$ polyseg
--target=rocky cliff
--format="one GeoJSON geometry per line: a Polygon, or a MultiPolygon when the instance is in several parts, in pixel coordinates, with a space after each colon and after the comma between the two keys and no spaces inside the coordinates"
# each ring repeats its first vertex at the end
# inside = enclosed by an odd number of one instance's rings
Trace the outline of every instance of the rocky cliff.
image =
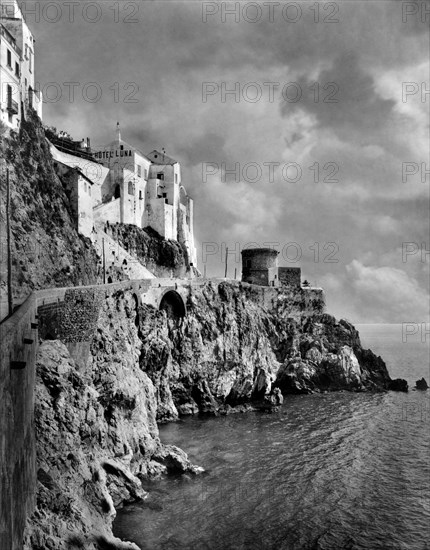
{"type": "Polygon", "coordinates": [[[284,295],[279,297],[280,306],[268,311],[256,303],[253,286],[232,282],[216,284],[208,282],[204,287],[193,292],[187,305],[187,317],[176,321],[167,318],[164,314],[146,306],[139,308],[139,337],[142,342],[139,367],[146,372],[154,384],[158,402],[157,421],[172,420],[183,414],[202,413],[224,413],[238,405],[271,402],[274,391],[277,387],[283,394],[343,390],[359,391],[387,389],[390,379],[384,362],[370,351],[362,349],[357,330],[348,322],[317,311],[310,313],[308,304],[298,302],[294,311],[285,302],[284,295]]]}
{"type": "Polygon", "coordinates": [[[79,549],[133,549],[137,546],[114,539],[111,528],[116,506],[145,497],[139,477],[181,472],[197,473],[198,469],[190,464],[184,452],[176,447],[161,445],[156,422],[157,405],[156,394],[152,381],[139,366],[140,344],[133,297],[122,295],[107,300],[100,314],[96,334],[91,343],[91,357],[87,364],[79,366],[72,359],[66,346],[59,340],[46,340],[40,345],[37,362],[35,412],[37,451],[37,493],[36,510],[28,523],[24,548],[30,550],[79,549]]]}
{"type": "MultiPolygon", "coordinates": [[[[9,170],[10,191],[11,195],[12,279],[14,301],[19,303],[35,289],[96,283],[101,281],[98,265],[98,258],[89,241],[77,233],[69,202],[61,182],[55,174],[52,160],[42,127],[36,116],[22,123],[21,132],[4,132],[0,141],[0,152],[3,160],[1,170],[1,196],[0,211],[2,226],[2,264],[6,267],[7,253],[5,240],[6,236],[6,171],[9,170]]],[[[6,283],[6,272],[2,270],[1,279],[1,291],[4,296],[6,283]]]]}
{"type": "Polygon", "coordinates": [[[132,225],[120,224],[111,224],[108,231],[111,236],[128,252],[157,277],[187,277],[189,269],[189,261],[186,248],[177,241],[167,240],[160,236],[156,231],[149,227],[144,230],[132,225]]]}
{"type": "Polygon", "coordinates": [[[43,342],[40,347],[37,367],[36,412],[38,471],[37,509],[27,528],[26,549],[111,548],[135,548],[112,538],[111,527],[116,507],[145,496],[140,481],[150,476],[173,472],[198,472],[180,449],[163,446],[158,437],[157,421],[175,420],[181,415],[198,413],[223,414],[246,408],[266,408],[281,403],[281,394],[342,389],[357,391],[385,389],[390,380],[383,361],[361,347],[358,332],[347,321],[338,321],[327,314],[302,312],[299,305],[294,311],[281,299],[278,307],[270,312],[258,305],[255,288],[235,282],[209,283],[194,289],[187,303],[187,315],[183,318],[168,317],[166,312],[139,303],[131,292],[119,290],[101,305],[86,364],[75,365],[63,343],[57,340],[43,342]]]}

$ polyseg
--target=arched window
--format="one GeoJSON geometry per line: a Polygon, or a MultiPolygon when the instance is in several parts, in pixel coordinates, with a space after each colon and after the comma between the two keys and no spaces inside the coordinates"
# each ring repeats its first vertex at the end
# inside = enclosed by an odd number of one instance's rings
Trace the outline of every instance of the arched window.
{"type": "Polygon", "coordinates": [[[128,193],[129,195],[133,195],[134,194],[133,183],[130,181],[128,184],[128,193]]]}

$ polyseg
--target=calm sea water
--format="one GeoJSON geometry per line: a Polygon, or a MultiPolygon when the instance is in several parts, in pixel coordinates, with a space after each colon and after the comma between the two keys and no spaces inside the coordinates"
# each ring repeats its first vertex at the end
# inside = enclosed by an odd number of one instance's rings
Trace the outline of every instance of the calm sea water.
{"type": "MultiPolygon", "coordinates": [[[[430,495],[429,491],[430,469],[430,392],[411,391],[407,393],[365,394],[342,393],[287,397],[279,414],[248,413],[216,418],[189,418],[159,428],[162,442],[178,445],[188,452],[193,462],[204,467],[207,473],[196,477],[181,476],[148,483],[149,498],[142,504],[129,506],[120,512],[114,526],[116,535],[135,541],[143,550],[240,549],[252,550],[345,549],[396,549],[421,550],[430,548],[430,495]]],[[[411,385],[423,375],[429,383],[429,345],[417,334],[402,342],[402,325],[367,325],[358,327],[365,347],[369,347],[385,359],[392,377],[405,377],[411,385]]]]}

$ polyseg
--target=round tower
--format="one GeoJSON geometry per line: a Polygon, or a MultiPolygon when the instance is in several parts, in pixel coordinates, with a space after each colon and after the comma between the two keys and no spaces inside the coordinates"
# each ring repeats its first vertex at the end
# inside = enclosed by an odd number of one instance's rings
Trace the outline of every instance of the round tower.
{"type": "Polygon", "coordinates": [[[270,248],[256,248],[252,249],[246,249],[241,252],[242,256],[242,281],[254,284],[265,286],[269,286],[269,281],[273,279],[273,272],[277,270],[278,264],[277,259],[279,252],[270,248]]]}

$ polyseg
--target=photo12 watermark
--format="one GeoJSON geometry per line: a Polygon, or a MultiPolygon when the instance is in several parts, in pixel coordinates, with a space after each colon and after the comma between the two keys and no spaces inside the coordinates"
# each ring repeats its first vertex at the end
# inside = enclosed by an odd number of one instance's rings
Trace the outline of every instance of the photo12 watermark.
{"type": "Polygon", "coordinates": [[[130,103],[135,104],[140,102],[138,95],[140,88],[136,82],[129,82],[123,83],[115,82],[111,84],[101,84],[97,82],[88,82],[66,81],[64,82],[48,82],[43,84],[35,83],[35,89],[41,92],[43,99],[43,103],[57,103],[61,101],[65,101],[71,103],[82,101],[94,104],[102,100],[103,97],[108,97],[115,103],[130,103]]]}
{"type": "Polygon", "coordinates": [[[267,248],[275,250],[279,253],[279,257],[285,261],[291,263],[297,263],[305,256],[307,260],[317,263],[339,263],[338,253],[340,249],[338,243],[334,242],[327,242],[323,243],[315,242],[303,246],[296,242],[288,242],[284,243],[276,242],[265,242],[261,243],[253,242],[242,243],[238,242],[232,243],[207,241],[202,243],[202,260],[203,264],[207,263],[209,258],[216,258],[219,262],[224,263],[227,256],[237,263],[241,263],[242,251],[263,248],[267,248]]]}
{"type": "Polygon", "coordinates": [[[402,262],[407,263],[409,257],[414,257],[418,254],[422,263],[427,263],[430,252],[428,248],[428,243],[422,242],[423,243],[409,242],[402,242],[402,262]]]}
{"type": "MultiPolygon", "coordinates": [[[[42,1],[25,1],[19,3],[19,8],[27,23],[30,24],[37,24],[43,22],[53,24],[61,22],[87,24],[95,24],[100,22],[111,21],[115,23],[126,23],[130,24],[140,22],[139,13],[142,3],[137,1],[111,1],[107,0],[91,1],[84,1],[72,0],[58,1],[44,0],[42,1]]],[[[1,12],[4,17],[19,18],[16,5],[10,0],[2,0],[1,12]]]]}
{"type": "Polygon", "coordinates": [[[424,23],[428,22],[430,19],[430,3],[426,0],[416,0],[414,1],[403,1],[401,4],[402,22],[406,23],[410,21],[414,22],[418,21],[424,23]]]}
{"type": "Polygon", "coordinates": [[[418,98],[422,103],[426,103],[430,92],[430,87],[428,82],[402,82],[402,102],[407,104],[411,97],[414,97],[415,101],[418,98]]]}
{"type": "Polygon", "coordinates": [[[422,343],[427,343],[427,341],[430,341],[430,323],[426,322],[417,323],[415,322],[403,322],[402,325],[402,342],[405,343],[412,342],[416,343],[418,340],[422,343]]]}
{"type": "Polygon", "coordinates": [[[409,183],[411,179],[414,183],[418,182],[425,183],[430,180],[430,169],[424,161],[420,163],[410,161],[412,162],[402,162],[402,183],[409,183]]]}
{"type": "Polygon", "coordinates": [[[288,24],[293,23],[297,23],[302,20],[311,21],[315,23],[339,23],[340,5],[336,2],[279,2],[275,1],[257,2],[230,2],[226,1],[216,2],[213,1],[209,2],[202,2],[202,23],[216,22],[227,23],[244,23],[255,24],[261,22],[268,22],[272,23],[281,21],[288,24]]]}
{"type": "Polygon", "coordinates": [[[202,83],[202,102],[216,101],[222,103],[232,102],[237,103],[243,102],[250,103],[257,103],[263,101],[270,103],[274,103],[276,99],[280,98],[287,103],[297,103],[303,100],[312,101],[315,103],[339,103],[339,85],[335,82],[327,82],[323,83],[315,82],[305,88],[297,82],[291,82],[285,83],[268,81],[262,82],[225,82],[206,81],[202,83]]]}
{"type": "Polygon", "coordinates": [[[340,170],[339,164],[334,161],[329,161],[321,163],[316,161],[311,164],[304,166],[297,162],[290,162],[282,163],[275,161],[266,161],[262,162],[250,162],[242,164],[236,161],[232,167],[225,162],[218,163],[214,162],[202,162],[201,166],[202,174],[202,183],[207,183],[209,178],[216,176],[224,183],[233,181],[237,183],[243,182],[252,183],[273,183],[281,181],[289,183],[297,183],[303,180],[309,180],[315,183],[339,183],[339,179],[336,178],[340,170]]]}

